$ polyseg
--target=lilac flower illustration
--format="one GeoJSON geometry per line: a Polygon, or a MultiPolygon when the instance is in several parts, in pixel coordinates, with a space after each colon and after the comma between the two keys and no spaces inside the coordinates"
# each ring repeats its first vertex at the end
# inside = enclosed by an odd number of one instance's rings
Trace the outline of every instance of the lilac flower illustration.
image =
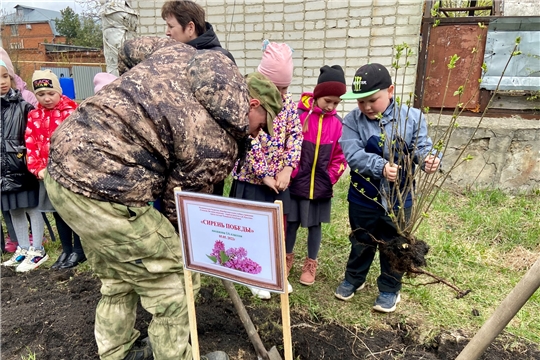
{"type": "Polygon", "coordinates": [[[236,248],[230,248],[226,250],[223,242],[218,239],[215,243],[211,253],[207,257],[212,261],[225,267],[244,272],[252,274],[256,274],[260,273],[262,269],[260,265],[251,259],[247,257],[247,253],[246,249],[242,247],[236,248]]]}

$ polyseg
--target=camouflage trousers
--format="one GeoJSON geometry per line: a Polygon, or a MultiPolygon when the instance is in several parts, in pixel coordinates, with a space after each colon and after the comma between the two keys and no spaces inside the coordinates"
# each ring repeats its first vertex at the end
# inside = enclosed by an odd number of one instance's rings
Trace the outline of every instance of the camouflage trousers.
{"type": "MultiPolygon", "coordinates": [[[[134,328],[136,317],[136,309],[139,298],[142,306],[154,316],[147,329],[155,360],[168,360],[191,359],[192,355],[189,343],[189,323],[183,273],[180,240],[172,224],[164,216],[151,206],[139,207],[129,207],[119,204],[95,200],[74,193],[61,186],[47,174],[45,178],[45,185],[52,204],[65,221],[81,238],[81,242],[91,268],[101,280],[101,291],[102,297],[97,306],[95,318],[95,334],[100,360],[122,360],[141,333],[134,328]]],[[[200,278],[197,274],[193,280],[196,288],[200,287],[200,278]]]]}

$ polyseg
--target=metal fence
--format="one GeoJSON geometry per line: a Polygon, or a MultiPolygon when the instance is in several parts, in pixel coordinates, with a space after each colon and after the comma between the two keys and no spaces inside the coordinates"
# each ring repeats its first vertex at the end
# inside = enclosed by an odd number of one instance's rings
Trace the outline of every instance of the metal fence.
{"type": "Polygon", "coordinates": [[[71,76],[71,72],[70,68],[66,67],[57,67],[43,66],[42,65],[41,70],[50,69],[58,78],[65,77],[69,77],[71,76]]]}
{"type": "Polygon", "coordinates": [[[473,114],[484,111],[489,106],[492,112],[496,111],[501,114],[515,114],[518,110],[523,117],[532,112],[535,119],[539,103],[537,99],[529,100],[529,94],[540,90],[540,52],[539,47],[540,17],[508,17],[488,16],[486,17],[456,17],[440,18],[424,17],[422,25],[422,40],[417,69],[417,73],[415,106],[419,108],[439,108],[454,109],[458,104],[473,114]],[[517,37],[521,37],[520,51],[522,55],[512,59],[508,66],[506,64],[512,53],[517,37]],[[460,58],[455,70],[450,70],[448,64],[454,53],[460,58]],[[490,100],[500,80],[501,84],[498,90],[497,101],[490,104],[490,100]],[[461,96],[453,95],[461,86],[465,87],[461,96]],[[487,64],[487,73],[482,72],[482,62],[487,64]],[[500,94],[500,90],[508,92],[500,94]]]}
{"type": "Polygon", "coordinates": [[[75,88],[76,98],[82,100],[86,99],[94,94],[94,87],[93,82],[94,76],[98,73],[102,71],[101,67],[91,66],[73,66],[72,69],[75,88]]]}

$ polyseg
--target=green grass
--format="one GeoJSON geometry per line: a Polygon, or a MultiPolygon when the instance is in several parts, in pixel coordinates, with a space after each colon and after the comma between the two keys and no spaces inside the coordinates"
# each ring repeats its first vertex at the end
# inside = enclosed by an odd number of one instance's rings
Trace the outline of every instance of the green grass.
{"type": "MultiPolygon", "coordinates": [[[[301,271],[301,266],[307,252],[305,228],[300,230],[295,250],[297,260],[289,278],[295,290],[290,296],[291,310],[301,312],[318,320],[333,321],[365,329],[387,328],[398,323],[407,325],[419,341],[430,342],[443,330],[450,331],[460,329],[473,336],[515,286],[538,257],[540,252],[540,193],[509,195],[497,190],[474,190],[462,194],[443,190],[435,201],[428,218],[423,223],[416,235],[431,246],[426,270],[446,279],[462,289],[470,289],[471,293],[461,299],[456,299],[456,293],[448,287],[441,284],[424,285],[432,280],[424,276],[404,279],[401,302],[394,314],[381,314],[373,312],[371,308],[377,293],[376,279],[380,271],[377,256],[368,277],[366,289],[358,292],[350,302],[338,301],[334,296],[334,290],[342,279],[349,250],[349,234],[347,194],[348,186],[347,178],[336,183],[332,211],[332,224],[323,224],[323,241],[319,256],[319,266],[315,284],[309,288],[298,283],[301,271]]],[[[540,318],[537,313],[540,306],[540,291],[537,291],[506,327],[505,332],[536,343],[540,343],[540,318]]],[[[252,298],[248,288],[237,286],[240,297],[252,299],[254,306],[279,308],[279,297],[274,295],[271,301],[264,301],[252,298]]],[[[51,258],[45,266],[52,265],[60,253],[60,242],[47,242],[45,246],[51,258]]],[[[218,279],[203,275],[203,285],[216,284],[216,296],[228,296],[218,279]]],[[[90,270],[86,263],[78,267],[78,271],[90,270]]],[[[230,179],[226,183],[225,194],[229,193],[230,179]]]]}
{"type": "Polygon", "coordinates": [[[28,355],[26,356],[21,356],[21,360],[36,360],[36,356],[35,352],[31,351],[31,349],[27,347],[28,355]]]}
{"type": "MultiPolygon", "coordinates": [[[[427,270],[446,279],[461,289],[470,289],[471,293],[460,299],[456,299],[456,293],[447,286],[440,284],[424,285],[433,280],[425,276],[404,279],[401,302],[396,312],[388,315],[375,313],[371,308],[378,293],[376,280],[380,271],[377,255],[368,276],[366,289],[358,292],[350,302],[338,301],[334,296],[334,290],[342,279],[350,248],[347,198],[348,180],[343,178],[335,185],[332,212],[332,223],[323,225],[323,240],[319,256],[319,266],[315,284],[309,288],[298,283],[303,260],[307,253],[305,228],[300,230],[295,250],[297,260],[289,278],[295,290],[290,296],[290,305],[292,310],[308,314],[315,319],[333,321],[362,328],[385,328],[402,322],[414,328],[416,336],[422,341],[429,342],[442,330],[463,330],[471,336],[478,330],[515,286],[538,257],[540,252],[540,193],[509,195],[497,190],[477,190],[461,193],[442,191],[436,199],[427,219],[423,222],[416,236],[430,244],[427,270]],[[478,310],[478,317],[472,314],[478,310]]],[[[540,291],[537,291],[506,327],[505,332],[540,344],[540,318],[537,313],[540,306],[540,291]]],[[[261,306],[278,307],[279,303],[277,295],[269,302],[261,302],[261,306]]],[[[206,276],[202,282],[219,284],[206,276]]],[[[250,296],[249,292],[243,292],[242,287],[237,287],[242,296],[250,296]]]]}

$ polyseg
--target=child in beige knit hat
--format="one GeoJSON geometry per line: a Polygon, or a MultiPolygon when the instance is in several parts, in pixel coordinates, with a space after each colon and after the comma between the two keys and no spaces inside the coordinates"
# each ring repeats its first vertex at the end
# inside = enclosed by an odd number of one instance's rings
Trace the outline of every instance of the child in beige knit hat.
{"type": "MultiPolygon", "coordinates": [[[[50,269],[69,269],[86,260],[80,241],[80,238],[58,214],[51,203],[43,182],[49,157],[50,139],[60,124],[75,111],[78,104],[63,94],[58,78],[52,71],[48,70],[35,70],[32,79],[32,86],[38,101],[38,107],[28,114],[28,122],[25,134],[25,139],[27,146],[28,170],[38,178],[40,184],[38,209],[42,212],[53,212],[62,248],[62,253],[50,269]]],[[[23,262],[22,269],[31,269],[33,264],[23,262]]]]}

